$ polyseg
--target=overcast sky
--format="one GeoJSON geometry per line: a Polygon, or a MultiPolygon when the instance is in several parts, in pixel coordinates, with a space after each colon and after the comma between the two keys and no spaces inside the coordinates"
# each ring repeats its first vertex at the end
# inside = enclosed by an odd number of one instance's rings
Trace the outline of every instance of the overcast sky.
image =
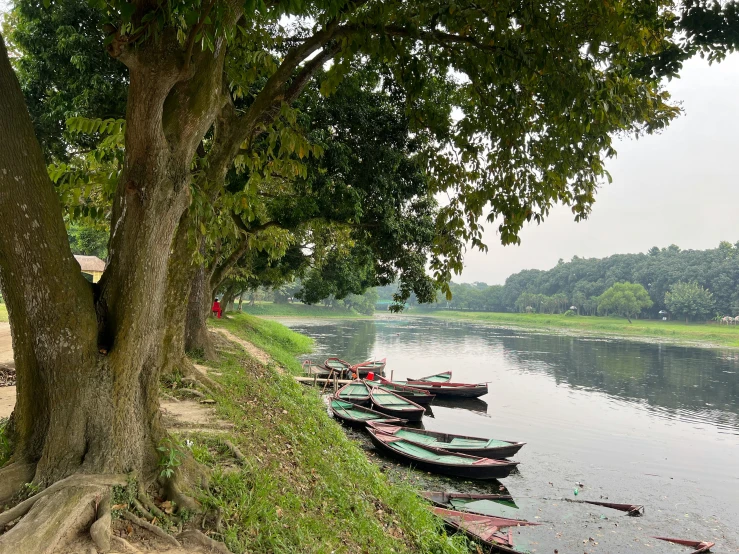
{"type": "MultiPolygon", "coordinates": [[[[625,139],[617,142],[618,157],[607,164],[614,183],[601,187],[589,220],[576,224],[569,209],[558,205],[543,224],[526,226],[521,235],[521,246],[501,246],[493,225],[488,224],[485,236],[490,252],[468,251],[465,260],[465,271],[454,280],[464,282],[482,281],[491,284],[503,283],[509,274],[528,268],[548,269],[561,258],[568,260],[575,255],[583,257],[603,257],[615,253],[643,252],[654,246],[664,247],[674,243],[684,249],[700,249],[714,247],[722,240],[739,242],[739,150],[739,54],[734,54],[721,63],[710,66],[698,57],[686,63],[680,78],[667,84],[674,99],[682,103],[684,113],[661,134],[636,140],[625,139]]],[[[7,0],[0,0],[0,12],[9,6],[7,0]]]]}
{"type": "Polygon", "coordinates": [[[586,221],[576,224],[569,209],[559,205],[542,225],[533,224],[523,229],[521,246],[501,246],[493,225],[486,226],[487,254],[471,251],[467,253],[464,273],[454,279],[463,282],[483,281],[492,284],[503,283],[509,274],[528,268],[549,269],[561,258],[569,260],[575,255],[583,257],[604,257],[614,253],[644,252],[653,246],[664,247],[674,243],[684,249],[703,249],[717,246],[721,240],[739,242],[739,75],[739,54],[733,54],[722,63],[711,66],[697,57],[686,64],[680,78],[666,84],[674,99],[681,102],[685,113],[659,135],[617,142],[618,157],[607,164],[614,182],[599,189],[591,217],[586,221]]]}

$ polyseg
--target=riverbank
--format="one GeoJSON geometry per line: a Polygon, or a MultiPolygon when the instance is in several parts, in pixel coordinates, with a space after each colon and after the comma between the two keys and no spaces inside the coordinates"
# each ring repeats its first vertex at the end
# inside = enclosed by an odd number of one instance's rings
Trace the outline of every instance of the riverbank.
{"type": "Polygon", "coordinates": [[[477,322],[502,327],[539,331],[556,332],[571,335],[585,335],[601,337],[624,338],[635,340],[654,341],[710,348],[739,348],[739,326],[721,326],[717,324],[695,323],[688,324],[676,321],[635,320],[630,324],[626,319],[620,318],[585,316],[576,316],[570,317],[562,315],[481,312],[438,311],[419,312],[412,314],[455,320],[477,322]]]}
{"type": "Polygon", "coordinates": [[[308,317],[331,318],[369,318],[374,317],[371,315],[361,314],[353,310],[348,310],[344,308],[335,308],[319,305],[310,305],[298,303],[282,304],[269,303],[265,302],[252,305],[246,303],[242,305],[243,312],[253,316],[268,317],[308,317]]]}
{"type": "Polygon", "coordinates": [[[411,488],[403,485],[391,485],[377,467],[368,461],[364,453],[327,414],[325,406],[314,389],[297,384],[290,374],[301,370],[295,355],[310,346],[311,340],[278,324],[245,314],[234,314],[227,319],[211,320],[213,328],[225,330],[237,338],[261,349],[269,361],[264,365],[234,342],[218,339],[218,360],[204,363],[211,378],[223,385],[223,390],[213,392],[216,417],[234,425],[233,431],[217,437],[195,433],[182,434],[180,438],[194,441],[193,450],[199,460],[213,469],[210,492],[202,491],[200,499],[206,509],[221,511],[224,540],[232,552],[414,552],[467,553],[467,547],[462,537],[448,537],[411,488]],[[245,458],[238,465],[223,444],[225,438],[239,448],[245,458]]]}

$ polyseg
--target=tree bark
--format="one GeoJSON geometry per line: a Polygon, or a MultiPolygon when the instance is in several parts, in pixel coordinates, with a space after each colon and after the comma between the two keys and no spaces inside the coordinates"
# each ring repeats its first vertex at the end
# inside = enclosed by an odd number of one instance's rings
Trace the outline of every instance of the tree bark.
{"type": "Polygon", "coordinates": [[[182,74],[180,46],[174,37],[163,37],[119,54],[131,71],[126,122],[126,159],[114,201],[109,249],[110,263],[98,285],[87,284],[70,251],[58,198],[48,177],[44,160],[19,86],[9,62],[4,44],[0,48],[0,278],[5,289],[12,331],[18,383],[13,432],[16,446],[12,461],[36,463],[34,481],[43,486],[74,473],[134,473],[150,479],[156,471],[158,441],[165,435],[159,417],[158,389],[163,349],[165,300],[173,235],[189,202],[190,166],[195,150],[220,110],[224,45],[217,44],[214,52],[199,52],[191,74],[182,74]]]}
{"type": "Polygon", "coordinates": [[[196,269],[194,277],[191,282],[189,297],[187,305],[187,310],[185,332],[185,350],[189,352],[200,352],[207,358],[212,358],[214,354],[212,344],[208,334],[207,325],[207,319],[210,314],[210,308],[214,297],[209,285],[208,273],[204,265],[200,264],[196,269]]]}

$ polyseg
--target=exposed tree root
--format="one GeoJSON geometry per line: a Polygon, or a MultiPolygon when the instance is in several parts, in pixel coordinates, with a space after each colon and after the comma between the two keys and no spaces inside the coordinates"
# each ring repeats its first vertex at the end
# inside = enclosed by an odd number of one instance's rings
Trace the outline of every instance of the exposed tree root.
{"type": "Polygon", "coordinates": [[[139,500],[134,498],[132,502],[137,511],[149,521],[153,521],[155,518],[141,503],[139,500]]]}
{"type": "Polygon", "coordinates": [[[24,484],[29,482],[33,479],[35,468],[35,464],[12,463],[0,469],[0,506],[9,501],[13,496],[17,494],[20,489],[24,484]]]}
{"type": "Polygon", "coordinates": [[[90,535],[98,551],[104,554],[110,551],[111,547],[111,523],[112,521],[110,503],[110,491],[108,490],[100,500],[97,507],[97,518],[93,523],[90,529],[90,535]]]}
{"type": "Polygon", "coordinates": [[[143,485],[139,483],[137,495],[139,502],[147,509],[149,513],[157,517],[162,521],[166,520],[166,514],[159,509],[145,492],[143,485]]]}
{"type": "Polygon", "coordinates": [[[216,552],[220,554],[231,554],[230,552],[224,543],[212,539],[198,530],[192,529],[183,532],[178,535],[178,539],[184,542],[193,543],[203,547],[208,550],[216,552]]]}
{"type": "Polygon", "coordinates": [[[164,530],[136,516],[128,511],[122,511],[121,514],[125,519],[139,526],[140,527],[149,531],[168,543],[173,546],[179,547],[181,546],[178,540],[164,531],[164,530]]]}
{"type": "Polygon", "coordinates": [[[225,438],[222,442],[242,465],[246,462],[247,458],[240,450],[238,447],[225,438]]]}
{"type": "Polygon", "coordinates": [[[192,497],[183,493],[179,488],[174,478],[167,481],[165,486],[167,497],[177,506],[178,510],[183,508],[196,513],[201,511],[201,505],[192,497]]]}
{"type": "Polygon", "coordinates": [[[186,358],[181,366],[183,375],[184,377],[195,380],[205,390],[212,394],[212,390],[223,391],[223,386],[212,379],[202,371],[196,368],[194,364],[190,360],[186,358]]]}
{"type": "MultiPolygon", "coordinates": [[[[107,511],[107,503],[101,507],[101,503],[113,485],[126,485],[126,476],[112,475],[74,475],[52,485],[43,491],[0,515],[1,521],[0,528],[20,517],[25,515],[15,526],[0,537],[0,554],[26,553],[43,554],[65,551],[60,547],[74,536],[88,527],[91,521],[96,520],[99,508],[103,517],[107,511]]],[[[106,527],[109,533],[110,522],[104,516],[96,529],[96,534],[102,535],[103,542],[106,527]]]]}
{"type": "Polygon", "coordinates": [[[116,552],[128,554],[141,554],[141,551],[133,546],[126,540],[120,537],[114,536],[111,539],[111,546],[114,547],[116,552]]]}
{"type": "Polygon", "coordinates": [[[197,390],[189,388],[179,388],[181,389],[177,389],[181,392],[185,392],[199,398],[205,398],[206,396],[205,394],[197,390]]]}
{"type": "Polygon", "coordinates": [[[90,486],[91,487],[108,487],[118,485],[123,487],[126,483],[126,475],[90,475],[76,474],[57,482],[30,498],[20,503],[11,509],[0,514],[0,529],[9,523],[29,512],[36,502],[43,498],[68,487],[90,486]]]}

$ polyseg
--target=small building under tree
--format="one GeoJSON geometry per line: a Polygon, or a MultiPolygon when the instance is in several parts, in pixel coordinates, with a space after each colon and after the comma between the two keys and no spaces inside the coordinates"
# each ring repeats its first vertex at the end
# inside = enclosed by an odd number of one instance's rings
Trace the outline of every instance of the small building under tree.
{"type": "Polygon", "coordinates": [[[99,281],[105,269],[105,262],[96,256],[74,255],[74,257],[80,266],[82,274],[91,282],[95,283],[99,281]]]}

